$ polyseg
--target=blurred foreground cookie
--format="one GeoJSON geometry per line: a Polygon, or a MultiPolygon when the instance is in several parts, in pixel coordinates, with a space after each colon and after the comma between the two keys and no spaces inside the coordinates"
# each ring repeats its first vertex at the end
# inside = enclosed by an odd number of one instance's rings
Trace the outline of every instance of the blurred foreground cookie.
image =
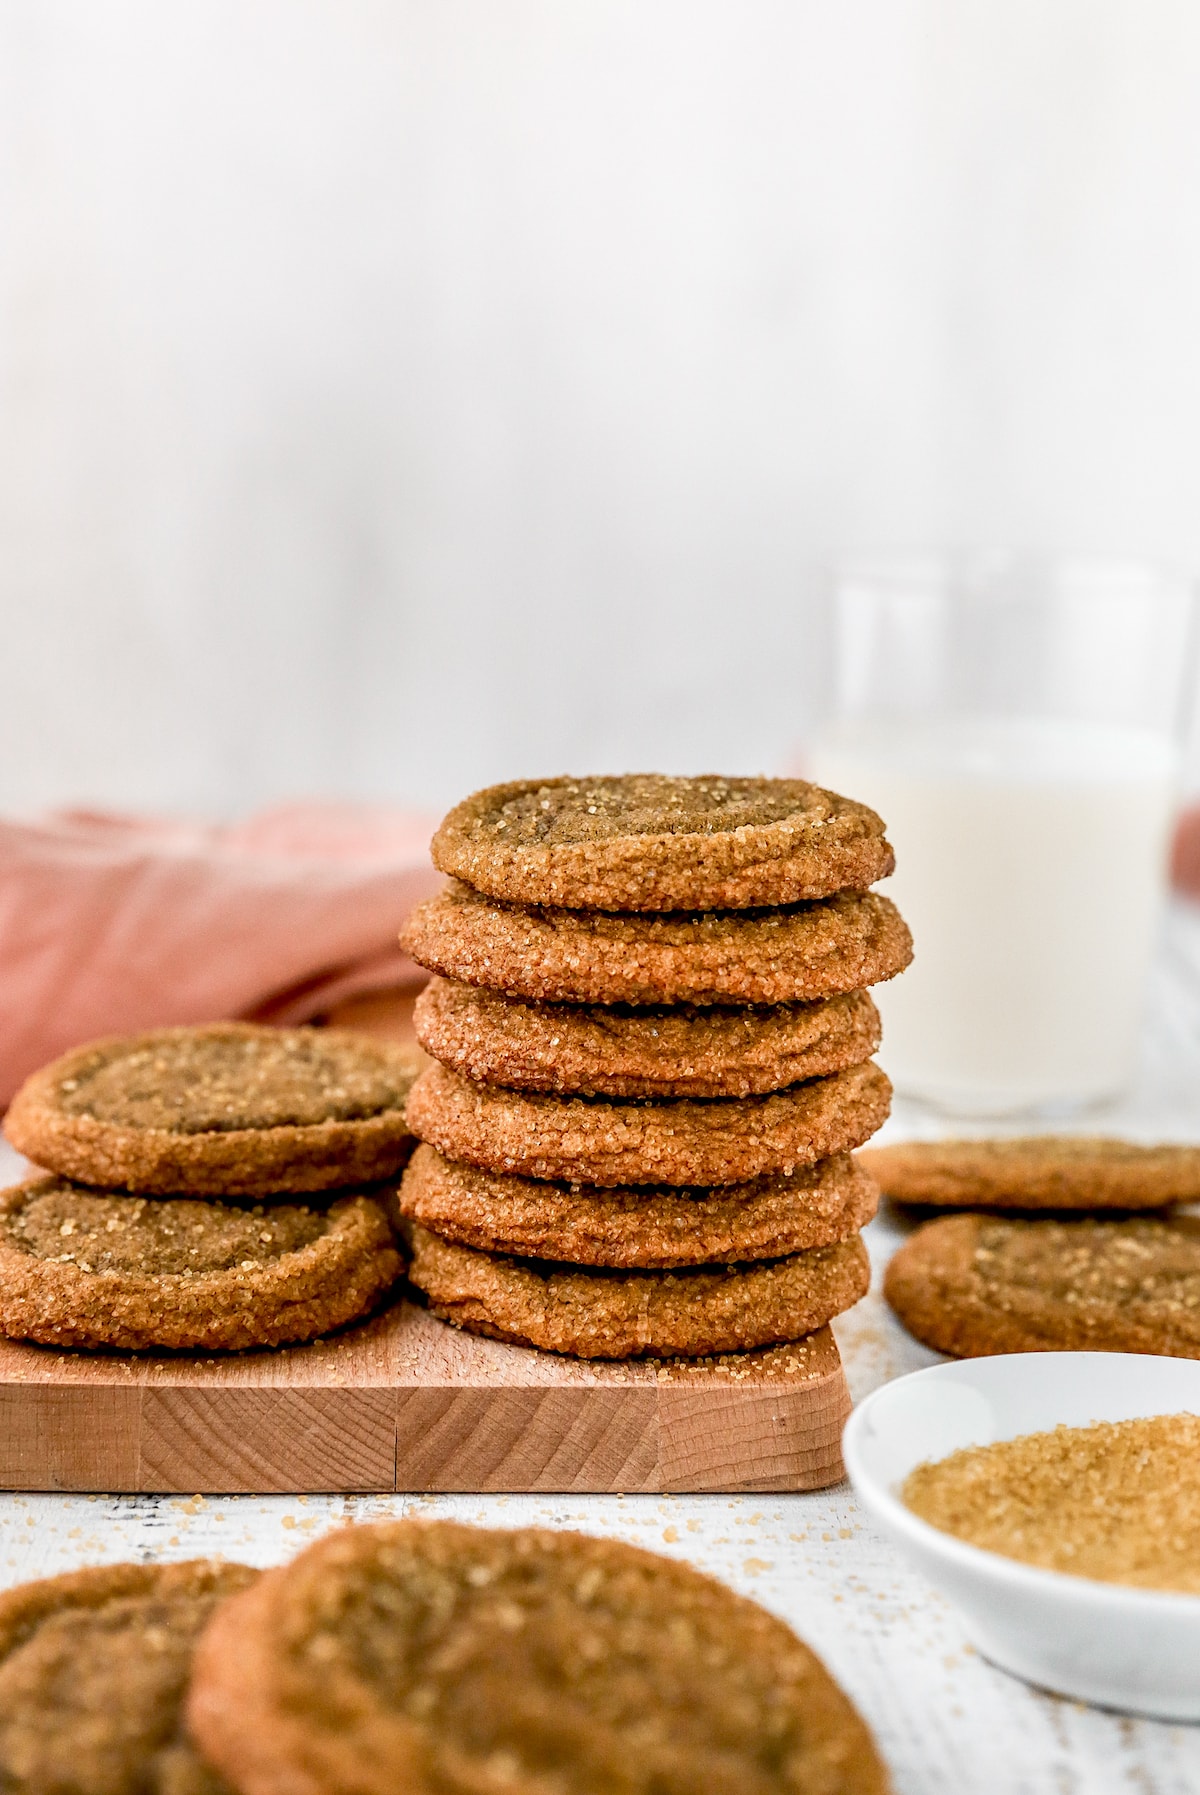
{"type": "Polygon", "coordinates": [[[523,908],[494,902],[453,881],[442,894],[415,908],[401,934],[402,945],[419,963],[448,977],[521,997],[582,1004],[785,1003],[809,1001],[859,989],[894,977],[912,961],[912,937],[891,900],[871,892],[845,892],[819,902],[778,909],[656,915],[617,915],[549,908],[523,908]]]}
{"type": "Polygon", "coordinates": [[[51,1176],[0,1192],[0,1334],[63,1347],[233,1350],[311,1340],[367,1313],[402,1272],[403,1262],[382,1204],[364,1195],[341,1196],[322,1206],[287,1203],[248,1207],[182,1198],[163,1201],[86,1189],[51,1176]]]}
{"type": "Polygon", "coordinates": [[[626,1097],[680,1096],[713,1097],[767,1093],[869,1061],[881,1041],[878,1010],[864,990],[819,1002],[766,1007],[686,1006],[639,1009],[528,1002],[441,978],[434,978],[418,1000],[414,1018],[420,1042],[435,1058],[472,1080],[527,1090],[626,1097]]]}
{"type": "Polygon", "coordinates": [[[405,1163],[413,1143],[405,1122],[404,1099],[422,1061],[411,1049],[333,1029],[280,1029],[237,1023],[216,1023],[106,1039],[71,1051],[27,1079],[5,1117],[5,1131],[13,1145],[38,1165],[83,1183],[154,1194],[263,1196],[352,1186],[392,1175],[405,1163]]]}
{"type": "Polygon", "coordinates": [[[1039,1136],[1013,1139],[913,1142],[865,1149],[862,1161],[885,1193],[898,1201],[958,1208],[1053,1209],[1128,1209],[1154,1208],[1200,1200],[1200,1147],[1181,1145],[1140,1146],[1123,1140],[1100,1137],[1039,1136]]]}
{"type": "Polygon", "coordinates": [[[183,1726],[183,1705],[196,1641],[220,1601],[247,1589],[260,1574],[246,1566],[200,1560],[167,1565],[121,1564],[84,1570],[19,1586],[0,1595],[0,1787],[19,1795],[219,1795],[226,1785],[201,1759],[183,1726]]]}
{"type": "Polygon", "coordinates": [[[857,1302],[869,1288],[869,1265],[860,1237],[774,1261],[666,1271],[605,1271],[502,1257],[449,1243],[419,1227],[412,1228],[411,1283],[426,1294],[432,1313],[466,1331],[581,1358],[697,1357],[745,1350],[803,1338],[857,1302]]]}
{"type": "Polygon", "coordinates": [[[887,1118],[891,1087],[886,1075],[872,1063],[767,1096],[705,1101],[688,1099],[636,1100],[569,1098],[480,1085],[435,1063],[413,1086],[408,1108],[413,1131],[449,1158],[486,1170],[533,1178],[607,1185],[639,1184],[700,1185],[735,1183],[811,1163],[862,1144],[887,1118]]]}
{"type": "Polygon", "coordinates": [[[483,1530],[451,1522],[402,1521],[338,1530],[217,1613],[199,1647],[189,1705],[189,1723],[202,1748],[243,1795],[450,1795],[451,1791],[527,1795],[884,1795],[889,1781],[862,1719],[813,1653],[779,1620],[692,1568],[617,1542],[552,1530],[483,1530]]]}
{"type": "Polygon", "coordinates": [[[430,844],[434,865],[489,896],[519,903],[614,911],[694,910],[788,904],[848,889],[863,890],[892,871],[895,860],[880,818],[866,806],[801,780],[643,775],[505,783],[476,793],[448,813],[430,844]]]}
{"type": "Polygon", "coordinates": [[[765,1176],[752,1182],[691,1190],[665,1187],[609,1188],[537,1181],[483,1172],[445,1160],[435,1149],[421,1145],[407,1168],[399,1196],[400,1213],[447,1240],[485,1251],[583,1265],[656,1268],[777,1258],[849,1238],[867,1224],[877,1209],[877,1188],[849,1155],[839,1155],[787,1175],[765,1176]]]}
{"type": "Polygon", "coordinates": [[[887,1267],[884,1288],[887,1301],[913,1336],[940,1351],[959,1357],[1037,1350],[1095,1350],[1200,1357],[1200,1222],[1193,1220],[1018,1219],[964,1214],[940,1218],[918,1229],[896,1253],[887,1267]]]}

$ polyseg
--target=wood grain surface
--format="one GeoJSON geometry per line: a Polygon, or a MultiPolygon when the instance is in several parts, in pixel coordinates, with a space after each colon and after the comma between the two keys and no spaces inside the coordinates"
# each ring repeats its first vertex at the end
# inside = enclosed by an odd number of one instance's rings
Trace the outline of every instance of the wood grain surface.
{"type": "Polygon", "coordinates": [[[840,1434],[850,1400],[836,1345],[827,1328],[784,1353],[748,1354],[735,1363],[673,1370],[650,1361],[591,1364],[461,1334],[405,1301],[371,1322],[310,1346],[221,1357],[83,1354],[0,1340],[0,1489],[147,1492],[627,1492],[801,1490],[824,1487],[841,1477],[840,1434]]]}

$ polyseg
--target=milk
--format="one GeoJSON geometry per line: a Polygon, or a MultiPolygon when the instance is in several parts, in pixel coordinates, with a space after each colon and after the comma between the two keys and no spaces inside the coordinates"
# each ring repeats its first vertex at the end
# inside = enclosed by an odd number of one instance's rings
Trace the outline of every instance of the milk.
{"type": "Polygon", "coordinates": [[[884,1019],[883,1064],[900,1090],[959,1113],[1000,1114],[1051,1104],[1092,1102],[1116,1095],[1132,1076],[1147,969],[1161,896],[1174,791],[1175,753],[1162,737],[1132,729],[1026,718],[839,726],[808,757],[809,776],[880,811],[897,854],[897,872],[885,885],[914,932],[915,960],[909,971],[874,992],[884,1019]]]}

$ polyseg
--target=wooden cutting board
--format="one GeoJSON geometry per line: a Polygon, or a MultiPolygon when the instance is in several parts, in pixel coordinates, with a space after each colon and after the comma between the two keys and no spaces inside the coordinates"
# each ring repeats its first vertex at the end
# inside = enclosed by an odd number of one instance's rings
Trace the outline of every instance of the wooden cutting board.
{"type": "Polygon", "coordinates": [[[0,1489],[126,1492],[722,1492],[815,1489],[841,1479],[840,1433],[851,1403],[836,1345],[828,1328],[791,1347],[674,1370],[646,1361],[590,1364],[461,1334],[403,1301],[373,1322],[305,1347],[217,1358],[71,1353],[0,1340],[0,1489]]]}

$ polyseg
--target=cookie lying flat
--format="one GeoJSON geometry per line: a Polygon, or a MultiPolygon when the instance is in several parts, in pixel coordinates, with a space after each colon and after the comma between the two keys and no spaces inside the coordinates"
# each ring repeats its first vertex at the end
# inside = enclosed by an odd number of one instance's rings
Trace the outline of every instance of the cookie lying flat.
{"type": "Polygon", "coordinates": [[[659,1268],[776,1258],[848,1238],[861,1230],[876,1212],[878,1194],[872,1180],[845,1154],[783,1176],[765,1177],[749,1183],[694,1190],[647,1186],[628,1189],[548,1183],[483,1172],[447,1161],[430,1146],[419,1147],[406,1171],[399,1198],[400,1214],[447,1240],[489,1252],[594,1266],[659,1268]]]}
{"type": "Polygon", "coordinates": [[[411,1284],[425,1293],[432,1313],[462,1329],[513,1343],[584,1358],[694,1357],[740,1351],[803,1338],[858,1301],[867,1291],[870,1276],[866,1252],[859,1237],[777,1260],[699,1269],[605,1271],[492,1255],[445,1241],[418,1226],[412,1228],[411,1284]]]}
{"type": "Polygon", "coordinates": [[[883,1072],[872,1062],[768,1096],[701,1101],[689,1099],[633,1100],[567,1098],[476,1084],[435,1063],[414,1085],[407,1110],[414,1132],[448,1158],[485,1170],[535,1178],[610,1186],[628,1184],[707,1185],[735,1183],[805,1165],[861,1145],[887,1118],[891,1087],[883,1072]]]}
{"type": "Polygon", "coordinates": [[[930,1347],[960,1357],[1036,1350],[1099,1350],[1200,1358],[1200,1222],[1187,1219],[1058,1220],[956,1215],[937,1219],[916,1230],[888,1265],[884,1287],[887,1300],[909,1331],[930,1347]]]}
{"type": "Polygon", "coordinates": [[[614,911],[694,910],[788,904],[848,889],[863,890],[893,871],[894,857],[880,818],[865,806],[801,780],[707,776],[687,778],[650,774],[503,784],[478,792],[450,811],[432,840],[433,864],[489,896],[519,903],[614,911]]]}
{"type": "Polygon", "coordinates": [[[1200,1201],[1200,1147],[1180,1145],[1141,1146],[1115,1138],[1046,1136],[1010,1139],[916,1142],[866,1149],[863,1161],[886,1194],[899,1201],[959,1208],[1064,1209],[1142,1209],[1200,1201]]]}
{"type": "Polygon", "coordinates": [[[0,1193],[0,1334],[63,1347],[223,1350],[270,1346],[313,1339],[367,1313],[401,1273],[403,1263],[383,1205],[366,1195],[346,1195],[320,1207],[286,1203],[249,1207],[180,1198],[169,1202],[98,1191],[51,1177],[34,1180],[0,1193]]]}
{"type": "Polygon", "coordinates": [[[413,910],[401,934],[401,945],[421,964],[448,977],[525,998],[584,1004],[774,1004],[809,1001],[856,990],[894,977],[912,961],[912,937],[891,900],[874,893],[843,893],[820,902],[763,911],[620,915],[498,904],[453,881],[445,891],[413,910]]]}
{"type": "Polygon", "coordinates": [[[250,1587],[260,1573],[238,1564],[192,1560],[168,1565],[122,1564],[84,1570],[26,1584],[0,1593],[0,1787],[29,1795],[218,1795],[227,1786],[201,1759],[184,1728],[182,1710],[196,1641],[220,1602],[250,1587]]]}
{"type": "Polygon", "coordinates": [[[622,1543],[556,1530],[487,1530],[445,1521],[404,1520],[337,1530],[216,1615],[198,1650],[188,1718],[204,1749],[244,1795],[450,1795],[456,1791],[518,1795],[839,1795],[885,1795],[889,1781],[863,1722],[821,1663],[783,1622],[694,1569],[622,1543]]]}
{"type": "Polygon", "coordinates": [[[521,1089],[583,1095],[720,1097],[767,1093],[868,1061],[880,1044],[879,1012],[864,990],[816,1003],[758,1007],[692,1006],[637,1008],[533,1003],[436,977],[418,999],[414,1018],[420,1043],[437,1059],[472,1080],[521,1089]]]}
{"type": "Polygon", "coordinates": [[[4,1121],[12,1145],[40,1166],[80,1182],[153,1194],[263,1196],[352,1186],[392,1175],[404,1165],[413,1145],[403,1114],[407,1092],[423,1061],[411,1049],[333,1029],[278,1029],[238,1023],[218,1023],[105,1039],[71,1051],[30,1077],[18,1092],[4,1121]]]}

